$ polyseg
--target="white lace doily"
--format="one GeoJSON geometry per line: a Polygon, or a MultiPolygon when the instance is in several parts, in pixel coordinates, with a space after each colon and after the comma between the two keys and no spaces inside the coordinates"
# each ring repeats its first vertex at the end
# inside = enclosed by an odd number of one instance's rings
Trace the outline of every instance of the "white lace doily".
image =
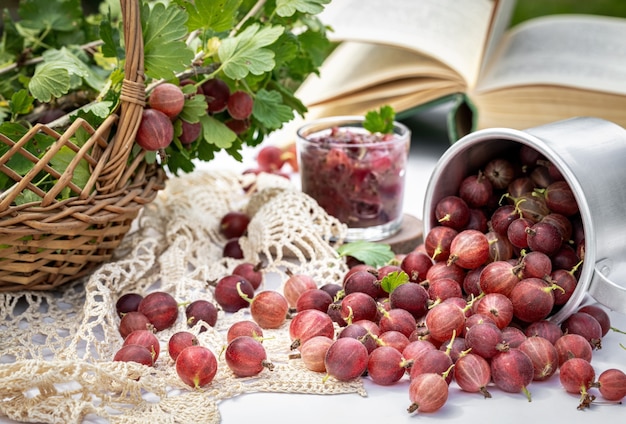
{"type": "Polygon", "coordinates": [[[252,216],[247,235],[240,240],[246,260],[255,264],[263,260],[266,285],[279,290],[290,272],[310,274],[320,285],[339,281],[348,268],[327,240],[344,240],[346,228],[327,214],[311,199],[297,190],[284,178],[266,174],[257,176],[220,172],[197,171],[191,174],[170,179],[166,188],[152,204],[147,205],[111,261],[101,266],[89,277],[48,292],[26,291],[0,294],[0,330],[2,342],[0,349],[0,413],[16,421],[56,423],[79,423],[89,414],[117,423],[195,423],[200,415],[205,423],[220,422],[219,401],[245,393],[270,392],[330,394],[345,393],[365,394],[361,381],[342,383],[307,370],[299,359],[290,359],[289,320],[278,330],[266,330],[264,344],[275,367],[252,378],[236,378],[226,365],[220,352],[225,345],[225,331],[234,321],[250,317],[245,310],[232,314],[219,313],[217,325],[201,333],[198,326],[191,329],[202,343],[218,356],[218,373],[211,384],[200,390],[189,389],[178,377],[166,349],[169,335],[187,328],[182,305],[176,326],[157,333],[161,343],[161,354],[154,367],[111,361],[123,341],[118,331],[119,319],[115,310],[116,300],[126,292],[148,293],[157,290],[169,291],[180,303],[201,299],[213,300],[211,282],[229,273],[241,260],[221,257],[225,240],[218,232],[219,221],[226,212],[237,209],[244,210],[252,216]]]}

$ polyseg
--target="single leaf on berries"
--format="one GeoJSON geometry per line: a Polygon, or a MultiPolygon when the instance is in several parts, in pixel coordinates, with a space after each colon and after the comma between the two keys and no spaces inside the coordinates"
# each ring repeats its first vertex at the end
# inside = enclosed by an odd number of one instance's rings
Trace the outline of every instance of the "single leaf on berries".
{"type": "Polygon", "coordinates": [[[376,267],[378,267],[389,263],[395,256],[389,244],[364,241],[356,241],[341,245],[336,249],[340,256],[351,256],[364,263],[376,267]]]}
{"type": "Polygon", "coordinates": [[[402,271],[403,272],[394,271],[384,276],[380,283],[382,289],[386,292],[390,294],[399,286],[408,282],[409,282],[409,277],[407,273],[402,271]]]}

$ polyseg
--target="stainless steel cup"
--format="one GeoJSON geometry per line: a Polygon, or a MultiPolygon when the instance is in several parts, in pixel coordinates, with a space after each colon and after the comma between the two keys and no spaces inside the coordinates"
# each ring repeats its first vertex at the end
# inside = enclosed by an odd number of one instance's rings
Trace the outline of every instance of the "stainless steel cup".
{"type": "Polygon", "coordinates": [[[626,314],[626,130],[611,122],[591,117],[581,117],[556,122],[522,131],[499,128],[479,130],[462,138],[451,146],[440,158],[430,178],[425,195],[424,212],[424,235],[437,223],[434,213],[436,203],[445,196],[455,194],[462,179],[484,165],[492,158],[503,155],[508,149],[524,144],[532,147],[554,163],[569,184],[576,198],[581,215],[585,237],[585,256],[577,287],[569,301],[549,319],[561,322],[585,303],[596,301],[615,311],[626,314]]]}

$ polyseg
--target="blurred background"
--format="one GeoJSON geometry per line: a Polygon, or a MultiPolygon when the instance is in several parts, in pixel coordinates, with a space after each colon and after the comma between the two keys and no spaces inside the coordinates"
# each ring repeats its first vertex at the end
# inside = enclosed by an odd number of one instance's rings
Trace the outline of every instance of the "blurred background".
{"type": "MultiPolygon", "coordinates": [[[[622,0],[595,0],[591,1],[579,0],[518,0],[511,24],[514,25],[527,19],[543,15],[562,13],[579,13],[607,15],[626,17],[626,1],[622,0]]],[[[20,0],[0,0],[0,9],[7,9],[11,11],[11,18],[17,19],[15,12],[20,0]]],[[[82,0],[81,2],[86,13],[93,13],[98,10],[98,6],[101,1],[91,0],[82,0]]],[[[0,32],[2,28],[2,23],[0,20],[0,32]]]]}
{"type": "Polygon", "coordinates": [[[538,16],[553,14],[572,13],[593,14],[626,17],[626,2],[622,0],[595,0],[591,1],[569,0],[518,0],[512,17],[511,26],[523,21],[538,16]]]}

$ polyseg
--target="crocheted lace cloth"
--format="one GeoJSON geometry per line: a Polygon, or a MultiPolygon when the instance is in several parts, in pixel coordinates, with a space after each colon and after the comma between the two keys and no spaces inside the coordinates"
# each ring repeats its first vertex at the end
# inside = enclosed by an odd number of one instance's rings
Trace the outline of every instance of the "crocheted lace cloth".
{"type": "Polygon", "coordinates": [[[22,422],[77,423],[88,417],[99,417],[112,423],[193,423],[200,417],[207,423],[220,423],[219,402],[244,393],[265,392],[327,394],[356,393],[366,396],[361,380],[344,383],[306,369],[301,360],[290,358],[289,320],[278,330],[263,330],[266,337],[263,343],[275,367],[250,378],[235,378],[220,354],[225,345],[225,331],[235,321],[250,318],[246,309],[230,315],[219,311],[217,324],[201,333],[199,325],[188,330],[182,305],[175,327],[156,333],[161,342],[161,353],[153,368],[130,362],[113,362],[112,358],[123,342],[118,330],[119,320],[115,308],[116,301],[123,293],[134,292],[145,294],[157,290],[167,291],[181,303],[201,299],[213,300],[211,283],[228,274],[241,260],[223,258],[222,250],[225,240],[218,231],[219,221],[226,212],[240,208],[252,216],[247,235],[240,240],[246,262],[264,262],[265,288],[280,289],[290,272],[311,274],[319,285],[339,281],[347,270],[345,262],[326,240],[333,238],[343,242],[346,227],[329,216],[310,198],[294,188],[291,182],[279,176],[198,171],[184,176],[171,178],[166,188],[152,204],[146,206],[112,260],[100,267],[88,277],[49,292],[26,291],[0,294],[0,414],[22,422]],[[218,359],[218,372],[212,383],[201,389],[190,389],[176,374],[174,363],[167,353],[167,339],[181,329],[195,333],[201,344],[210,348],[218,359]]]}

